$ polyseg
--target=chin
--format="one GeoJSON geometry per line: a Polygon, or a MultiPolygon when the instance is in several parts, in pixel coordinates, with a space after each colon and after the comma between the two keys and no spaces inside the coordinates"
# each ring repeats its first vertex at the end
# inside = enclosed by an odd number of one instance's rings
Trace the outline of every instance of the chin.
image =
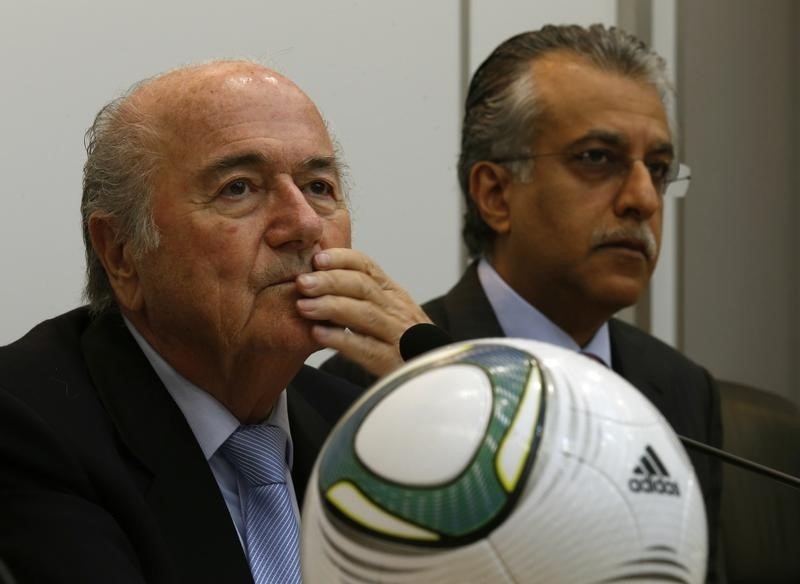
{"type": "Polygon", "coordinates": [[[275,348],[282,351],[287,351],[298,354],[303,353],[307,356],[321,348],[318,342],[311,336],[311,325],[305,321],[301,323],[293,323],[280,331],[278,338],[278,346],[275,348]]]}
{"type": "Polygon", "coordinates": [[[604,305],[608,306],[609,310],[612,314],[620,310],[636,304],[639,300],[646,286],[640,280],[632,281],[628,278],[623,281],[616,280],[612,285],[606,286],[602,289],[595,292],[594,297],[604,305]]]}
{"type": "Polygon", "coordinates": [[[285,314],[279,315],[268,315],[264,322],[252,323],[254,335],[257,339],[256,344],[260,347],[260,351],[266,353],[280,353],[301,356],[306,356],[319,349],[317,341],[311,336],[311,328],[313,323],[294,314],[285,314]]]}

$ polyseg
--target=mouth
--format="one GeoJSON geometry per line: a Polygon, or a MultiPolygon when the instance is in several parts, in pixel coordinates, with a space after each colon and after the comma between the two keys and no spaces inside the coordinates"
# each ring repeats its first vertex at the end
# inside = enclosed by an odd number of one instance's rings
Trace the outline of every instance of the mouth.
{"type": "Polygon", "coordinates": [[[265,288],[274,288],[281,287],[289,285],[294,286],[297,277],[302,274],[309,272],[307,271],[300,271],[276,278],[277,279],[266,284],[265,288]]]}
{"type": "Polygon", "coordinates": [[[269,287],[279,286],[281,285],[290,284],[294,284],[297,276],[292,276],[281,279],[270,284],[269,283],[269,287]]]}
{"type": "Polygon", "coordinates": [[[596,246],[595,249],[600,250],[606,250],[619,251],[639,255],[649,260],[650,257],[647,244],[643,241],[638,239],[620,239],[602,243],[596,246]]]}

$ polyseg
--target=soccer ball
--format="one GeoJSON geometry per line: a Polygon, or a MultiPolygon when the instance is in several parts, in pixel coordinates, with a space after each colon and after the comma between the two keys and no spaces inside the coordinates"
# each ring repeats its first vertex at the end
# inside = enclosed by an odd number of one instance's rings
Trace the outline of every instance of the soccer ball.
{"type": "Polygon", "coordinates": [[[302,564],[305,583],[474,583],[703,582],[706,565],[706,520],[701,494],[688,457],[662,415],[634,388],[609,369],[580,354],[539,342],[511,339],[488,339],[452,344],[419,357],[377,383],[350,410],[330,436],[317,461],[306,495],[302,523],[302,564]]]}

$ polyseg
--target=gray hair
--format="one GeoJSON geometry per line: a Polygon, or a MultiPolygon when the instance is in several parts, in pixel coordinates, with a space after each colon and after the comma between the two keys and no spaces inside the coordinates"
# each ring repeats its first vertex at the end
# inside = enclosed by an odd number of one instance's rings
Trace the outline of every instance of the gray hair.
{"type": "Polygon", "coordinates": [[[95,212],[104,215],[115,225],[117,242],[127,241],[131,243],[133,253],[140,256],[159,245],[159,233],[151,214],[151,201],[153,180],[161,162],[159,150],[160,138],[153,120],[138,108],[131,96],[143,85],[151,80],[145,80],[133,86],[125,94],[109,103],[100,110],[85,137],[87,160],[84,167],[81,212],[86,261],[86,283],[83,296],[89,303],[91,311],[95,313],[115,304],[115,297],[105,270],[92,245],[89,233],[89,219],[95,212]]]}
{"type": "MultiPolygon", "coordinates": [[[[668,113],[674,93],[667,76],[664,60],[634,36],[617,28],[596,24],[586,28],[575,25],[546,26],[539,30],[519,34],[501,43],[478,68],[469,85],[462,128],[461,151],[458,164],[458,177],[466,205],[462,235],[471,257],[492,252],[495,233],[483,220],[469,193],[469,175],[473,165],[482,160],[496,160],[528,154],[542,114],[543,105],[538,97],[530,67],[532,61],[549,53],[560,51],[569,52],[586,59],[600,70],[618,73],[626,77],[652,84],[658,92],[668,113]]],[[[528,160],[506,163],[515,180],[528,181],[531,165],[528,160]]]]}

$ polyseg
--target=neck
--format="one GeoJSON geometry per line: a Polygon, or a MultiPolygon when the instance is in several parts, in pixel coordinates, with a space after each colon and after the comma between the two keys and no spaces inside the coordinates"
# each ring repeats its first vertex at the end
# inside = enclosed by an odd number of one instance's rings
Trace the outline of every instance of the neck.
{"type": "Polygon", "coordinates": [[[583,348],[589,343],[601,327],[612,317],[618,308],[598,304],[589,300],[569,287],[559,287],[552,283],[553,279],[546,276],[541,277],[541,282],[550,282],[545,286],[538,286],[536,282],[520,281],[512,276],[515,272],[501,262],[490,259],[491,264],[501,279],[529,304],[535,308],[574,340],[579,347],[583,348]]]}
{"type": "Polygon", "coordinates": [[[242,424],[254,424],[262,422],[270,415],[280,394],[287,386],[302,366],[302,359],[295,363],[286,356],[279,358],[270,358],[262,355],[256,363],[249,361],[233,367],[233,371],[223,377],[206,384],[197,383],[197,385],[212,395],[230,411],[242,424]]]}
{"type": "Polygon", "coordinates": [[[543,314],[572,338],[579,347],[583,348],[590,342],[597,332],[608,320],[605,316],[592,318],[580,318],[588,315],[584,315],[574,314],[578,311],[569,311],[560,306],[541,306],[531,303],[534,306],[543,314]]]}
{"type": "Polygon", "coordinates": [[[135,316],[125,315],[145,340],[176,372],[213,397],[225,407],[243,424],[260,423],[269,416],[279,396],[303,365],[304,357],[296,354],[255,351],[240,351],[234,354],[223,351],[213,351],[211,355],[204,353],[197,347],[156,335],[150,327],[135,316]]]}

